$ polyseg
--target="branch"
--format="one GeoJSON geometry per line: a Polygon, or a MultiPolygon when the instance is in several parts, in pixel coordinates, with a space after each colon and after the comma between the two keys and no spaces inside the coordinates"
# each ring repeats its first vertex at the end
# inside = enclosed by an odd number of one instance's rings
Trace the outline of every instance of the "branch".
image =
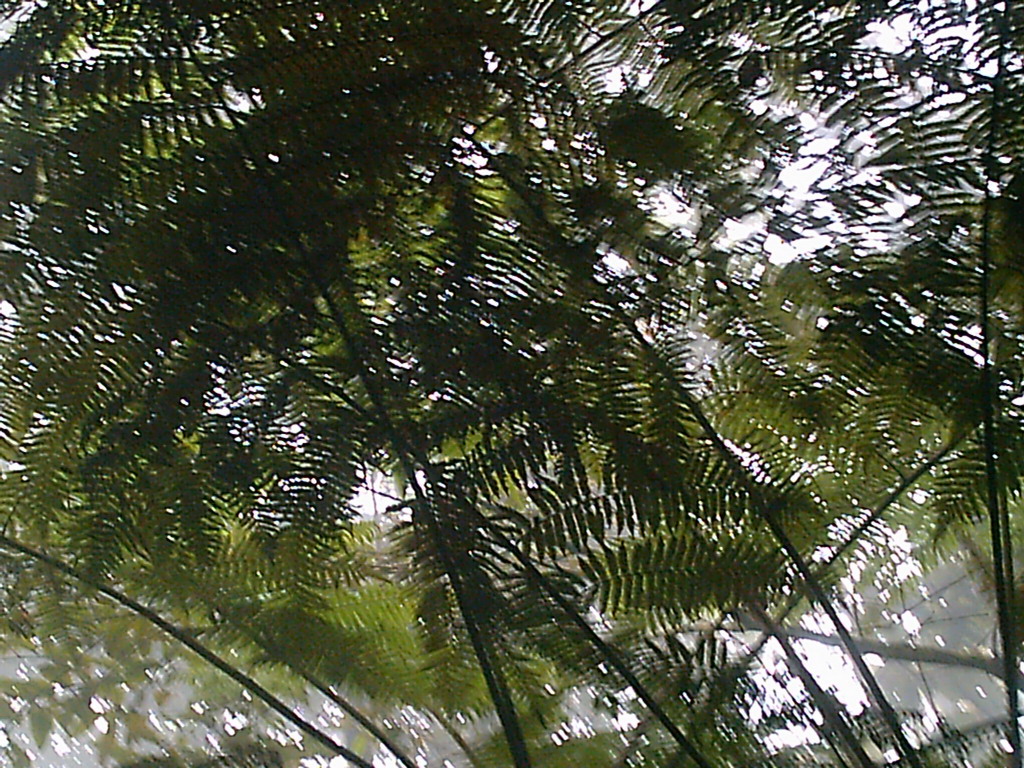
{"type": "MultiPolygon", "coordinates": [[[[711,764],[668,715],[613,648],[604,641],[563,595],[558,592],[522,551],[511,542],[461,491],[458,499],[489,528],[526,571],[532,580],[551,598],[637,694],[686,754],[701,768],[711,768],[711,764]]],[[[344,321],[344,316],[336,309],[329,292],[321,285],[314,271],[313,276],[320,294],[328,305],[348,351],[360,368],[360,377],[378,417],[398,454],[418,500],[423,503],[443,557],[448,562],[447,547],[428,498],[416,478],[416,467],[422,468],[429,483],[439,486],[436,469],[432,462],[413,447],[396,428],[389,418],[384,399],[362,361],[362,356],[344,321]]],[[[530,764],[521,730],[499,666],[492,664],[479,627],[466,610],[461,579],[449,562],[446,567],[473,645],[509,741],[510,750],[517,766],[530,764]]]]}
{"type": "Polygon", "coordinates": [[[428,710],[431,716],[443,729],[467,758],[472,768],[480,768],[480,761],[473,748],[459,732],[450,722],[447,718],[432,710],[428,710]]]}
{"type": "Polygon", "coordinates": [[[409,756],[380,728],[340,695],[330,686],[313,675],[301,671],[300,676],[371,734],[406,768],[419,768],[409,756]]]}
{"type": "MultiPolygon", "coordinates": [[[[627,768],[630,760],[645,744],[648,740],[647,733],[656,720],[652,712],[648,712],[632,730],[629,742],[625,744],[612,764],[610,768],[627,768]]],[[[667,688],[668,692],[661,697],[661,703],[666,703],[682,694],[691,677],[687,668],[679,677],[673,680],[667,688]]]]}
{"type": "Polygon", "coordinates": [[[923,476],[933,468],[961,443],[968,433],[966,430],[951,440],[919,466],[908,476],[902,477],[900,481],[854,530],[846,540],[832,554],[820,570],[824,572],[833,565],[852,545],[856,543],[865,532],[881,518],[896,501],[923,476]]]}
{"type": "Polygon", "coordinates": [[[775,625],[761,607],[754,608],[756,619],[768,634],[775,638],[783,650],[789,668],[802,682],[812,702],[821,714],[825,727],[837,749],[841,744],[863,768],[875,768],[873,760],[868,756],[856,735],[853,732],[843,712],[835,699],[823,690],[794,649],[788,635],[779,626],[775,625]]]}
{"type": "Polygon", "coordinates": [[[735,470],[747,488],[756,514],[766,526],[795,567],[814,600],[824,611],[835,626],[842,644],[892,733],[901,754],[913,768],[922,768],[913,748],[904,734],[897,715],[859,651],[819,579],[788,535],[779,519],[779,502],[768,498],[758,485],[747,478],[747,472],[741,461],[723,439],[690,391],[677,380],[675,374],[635,325],[630,324],[631,332],[641,348],[651,356],[668,380],[674,384],[677,394],[688,407],[708,441],[726,464],[735,470]]]}
{"type": "Polygon", "coordinates": [[[52,569],[94,589],[135,614],[145,619],[171,637],[187,647],[203,659],[236,682],[301,731],[359,768],[374,768],[370,763],[333,739],[314,725],[301,717],[291,708],[250,677],[189,634],[155,612],[111,586],[102,583],[91,578],[78,569],[44,552],[11,538],[4,534],[0,534],[0,545],[44,564],[52,569]]]}
{"type": "MultiPolygon", "coordinates": [[[[528,748],[507,681],[485,627],[481,627],[472,612],[466,586],[449,549],[446,533],[442,528],[436,512],[436,506],[417,478],[417,468],[422,468],[431,487],[440,487],[433,463],[412,445],[397,428],[390,416],[383,391],[377,386],[358,343],[351,333],[346,322],[316,264],[301,238],[296,236],[295,241],[317,293],[324,301],[349,355],[358,368],[358,376],[380,423],[406,473],[416,499],[434,539],[472,646],[503,729],[513,763],[518,768],[532,768],[528,748]]],[[[283,207],[278,205],[279,217],[287,217],[283,207]]],[[[270,192],[276,200],[276,191],[271,188],[270,192]]]]}
{"type": "MultiPolygon", "coordinates": [[[[868,638],[858,637],[851,640],[861,654],[872,654],[892,660],[914,662],[975,669],[1005,681],[1002,657],[988,657],[950,651],[935,646],[917,646],[899,643],[891,644],[868,638]]],[[[775,632],[793,640],[807,640],[835,647],[842,647],[844,642],[837,636],[824,634],[798,627],[778,626],[775,632]]],[[[745,613],[736,613],[741,630],[767,632],[771,631],[764,621],[745,613]]],[[[1018,686],[1024,687],[1024,675],[1017,671],[1018,686]]]]}
{"type": "Polygon", "coordinates": [[[617,671],[674,739],[682,751],[700,768],[711,768],[711,764],[671,718],[667,714],[657,700],[624,661],[618,651],[602,639],[571,603],[544,576],[527,556],[487,517],[476,511],[481,522],[488,527],[501,545],[508,551],[526,572],[527,576],[537,584],[558,606],[613,668],[617,671]]]}

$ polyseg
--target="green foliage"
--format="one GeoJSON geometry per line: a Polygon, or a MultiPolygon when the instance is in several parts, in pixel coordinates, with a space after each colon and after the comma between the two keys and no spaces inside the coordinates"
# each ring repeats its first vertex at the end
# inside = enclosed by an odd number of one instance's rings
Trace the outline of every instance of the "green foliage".
{"type": "MultiPolygon", "coordinates": [[[[774,694],[763,647],[748,648],[731,616],[748,607],[820,618],[809,603],[842,603],[870,563],[889,573],[898,530],[912,541],[917,566],[933,567],[970,540],[985,588],[988,551],[972,527],[988,512],[987,448],[979,430],[988,397],[997,400],[996,496],[1016,514],[1024,465],[1018,211],[1021,193],[1020,9],[943,3],[675,2],[339,2],[0,2],[0,505],[7,555],[1,570],[7,646],[45,659],[12,676],[0,699],[9,759],[16,764],[94,728],[97,714],[118,711],[94,743],[103,761],[140,765],[290,765],[317,747],[262,710],[268,698],[212,679],[144,622],[102,602],[100,586],[154,608],[179,632],[254,675],[363,761],[389,750],[399,760],[488,766],[840,764],[850,753],[805,690],[774,694]],[[991,329],[992,393],[981,388],[981,324],[991,329]],[[978,319],[981,284],[991,286],[988,316],[978,319]],[[213,755],[194,751],[206,733],[213,755]]],[[[957,727],[902,746],[896,717],[917,728],[922,713],[897,714],[875,699],[884,749],[913,766],[989,747],[957,727]]]]}

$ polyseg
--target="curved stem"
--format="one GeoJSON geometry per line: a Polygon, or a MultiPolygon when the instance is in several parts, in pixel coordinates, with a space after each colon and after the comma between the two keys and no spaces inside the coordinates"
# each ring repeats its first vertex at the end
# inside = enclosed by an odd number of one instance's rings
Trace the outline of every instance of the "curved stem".
{"type": "Polygon", "coordinates": [[[520,565],[528,575],[557,605],[627,683],[674,739],[685,754],[700,768],[711,768],[711,764],[669,716],[654,696],[633,672],[614,648],[602,639],[571,603],[544,576],[527,556],[496,526],[485,516],[477,512],[479,518],[520,565]]]}
{"type": "Polygon", "coordinates": [[[0,545],[44,564],[50,568],[94,589],[130,611],[143,618],[186,647],[233,680],[301,731],[359,768],[374,768],[370,763],[333,739],[314,725],[301,717],[290,707],[250,677],[193,637],[152,610],[113,587],[94,580],[76,568],[42,551],[11,538],[5,534],[0,534],[0,545]]]}
{"type": "Polygon", "coordinates": [[[860,538],[873,525],[881,519],[892,505],[908,490],[912,487],[926,474],[930,471],[961,443],[966,436],[966,431],[959,436],[951,440],[922,463],[909,475],[900,478],[900,480],[884,498],[855,528],[846,539],[834,551],[820,569],[822,573],[834,565],[860,538]]]}
{"type": "Polygon", "coordinates": [[[433,464],[404,437],[394,424],[386,407],[386,400],[364,361],[365,356],[350,331],[342,313],[334,301],[310,254],[300,238],[296,237],[296,242],[318,293],[325,303],[350,357],[357,365],[360,379],[379,421],[386,433],[405,472],[440,553],[444,568],[486,684],[504,731],[515,768],[532,768],[525,739],[504,673],[483,628],[472,611],[461,572],[456,565],[437,515],[436,505],[417,478],[417,470],[422,469],[432,487],[440,487],[433,464]]]}
{"type": "Polygon", "coordinates": [[[755,606],[752,610],[766,632],[773,637],[782,649],[789,669],[803,684],[811,701],[822,716],[826,731],[837,750],[843,748],[860,764],[861,768],[875,768],[875,764],[867,754],[835,699],[824,691],[810,672],[786,635],[780,629],[760,606],[755,606]]]}
{"type": "Polygon", "coordinates": [[[406,752],[399,747],[382,729],[370,720],[331,687],[313,675],[305,673],[299,675],[319,692],[355,721],[375,738],[406,768],[419,768],[406,752]]]}
{"type": "MultiPolygon", "coordinates": [[[[870,653],[886,659],[922,664],[928,664],[977,670],[1002,680],[1005,671],[1002,659],[997,657],[976,655],[951,651],[935,646],[916,646],[904,644],[891,644],[865,637],[857,637],[852,640],[861,653],[870,653]]],[[[798,627],[778,625],[778,620],[774,620],[776,633],[794,640],[806,640],[834,647],[842,647],[842,641],[836,635],[828,635],[798,627]]],[[[740,631],[768,632],[767,623],[749,614],[737,613],[736,617],[740,631]]],[[[1017,672],[1018,686],[1024,681],[1024,675],[1017,672]]]]}
{"type": "Polygon", "coordinates": [[[473,748],[457,729],[456,729],[446,717],[434,711],[428,712],[434,720],[441,725],[442,728],[466,757],[472,768],[480,768],[480,761],[473,748]]]}

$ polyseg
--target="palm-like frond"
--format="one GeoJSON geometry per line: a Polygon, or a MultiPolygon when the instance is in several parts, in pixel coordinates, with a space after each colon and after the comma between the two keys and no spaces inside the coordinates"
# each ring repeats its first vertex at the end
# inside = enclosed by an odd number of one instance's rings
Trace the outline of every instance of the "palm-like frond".
{"type": "MultiPolygon", "coordinates": [[[[743,605],[776,606],[808,593],[834,616],[841,574],[811,566],[895,510],[929,533],[976,519],[986,499],[976,319],[982,230],[991,236],[993,358],[1000,399],[1018,394],[1021,302],[1014,245],[1022,103],[1012,34],[1000,52],[988,30],[1020,27],[1019,10],[857,2],[845,4],[540,2],[89,2],[64,4],[8,3],[0,92],[0,271],[0,447],[0,504],[11,534],[74,560],[72,571],[94,584],[114,580],[185,620],[206,620],[205,641],[392,708],[480,728],[463,758],[477,765],[570,763],[569,755],[610,754],[630,718],[659,725],[615,758],[622,765],[673,762],[679,749],[700,766],[756,759],[769,740],[741,710],[759,694],[738,651],[711,633],[689,648],[672,633],[743,605]],[[572,726],[572,696],[613,701],[601,727],[549,741],[572,726]],[[372,523],[360,500],[372,476],[392,478],[395,504],[372,523]],[[871,38],[888,25],[910,29],[918,41],[895,53],[871,38]],[[998,135],[993,134],[994,62],[1005,75],[998,135]],[[797,194],[784,169],[815,164],[815,177],[797,194]],[[785,266],[764,263],[765,249],[804,253],[785,266]],[[1004,178],[992,178],[992,156],[1006,158],[1004,178]],[[925,501],[899,502],[916,485],[925,501]]],[[[1000,408],[998,498],[1016,508],[1020,496],[1019,406],[1000,408]]],[[[773,711],[779,721],[814,723],[805,701],[773,711]]],[[[904,741],[898,748],[912,765],[923,760],[904,741]]],[[[881,698],[896,743],[904,736],[881,698]]],[[[45,606],[37,587],[26,605],[45,606]]]]}

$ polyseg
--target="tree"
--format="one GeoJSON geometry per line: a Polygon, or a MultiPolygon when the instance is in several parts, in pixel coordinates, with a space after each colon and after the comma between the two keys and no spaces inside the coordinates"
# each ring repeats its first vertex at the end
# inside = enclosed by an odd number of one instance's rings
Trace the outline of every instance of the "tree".
{"type": "MultiPolygon", "coordinates": [[[[910,4],[516,2],[91,2],[7,3],[0,119],[3,212],[0,434],[9,633],[69,678],[54,694],[84,728],[115,699],[74,672],[93,653],[197,675],[160,636],[185,645],[328,753],[368,766],[379,745],[402,764],[450,759],[473,765],[630,765],[875,764],[879,755],[923,767],[1004,728],[956,729],[890,702],[844,622],[860,613],[843,605],[867,564],[888,568],[901,535],[926,570],[966,547],[976,580],[995,594],[1010,701],[1017,681],[1012,526],[1021,472],[1020,295],[1015,250],[1021,111],[1018,8],[910,4]],[[869,708],[855,717],[805,668],[790,615],[830,623],[866,687],[869,708]],[[294,703],[314,693],[370,736],[337,735],[294,703]],[[784,703],[765,675],[775,652],[803,692],[784,703]],[[732,633],[753,626],[765,636],[749,650],[732,633]],[[395,717],[407,732],[392,735],[380,724],[395,717]],[[796,726],[814,736],[779,741],[796,726]]],[[[173,738],[127,715],[101,745],[113,759],[173,738]]],[[[29,701],[52,687],[32,678],[7,700],[42,745],[53,726],[29,701]]],[[[173,707],[210,682],[203,677],[136,708],[173,707]]]]}

